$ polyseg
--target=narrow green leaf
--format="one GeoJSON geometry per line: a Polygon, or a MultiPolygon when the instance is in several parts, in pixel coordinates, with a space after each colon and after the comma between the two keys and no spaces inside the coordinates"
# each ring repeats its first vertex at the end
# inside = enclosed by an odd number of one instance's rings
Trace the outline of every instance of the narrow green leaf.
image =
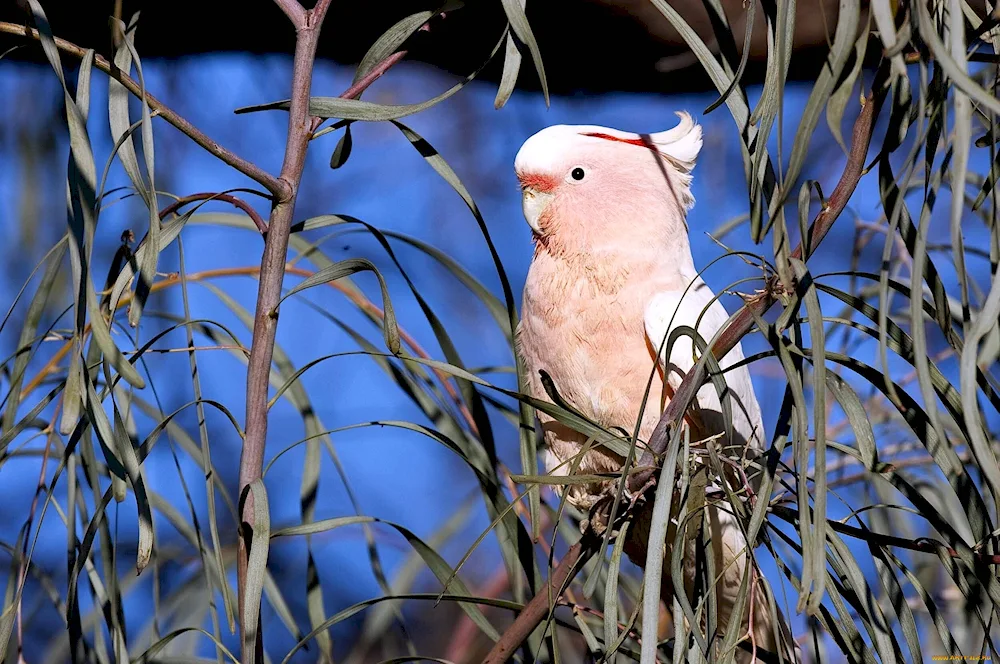
{"type": "Polygon", "coordinates": [[[620,478],[620,473],[592,474],[574,474],[568,475],[511,475],[511,479],[518,484],[562,486],[582,485],[605,482],[620,478]]]}
{"type": "Polygon", "coordinates": [[[616,537],[608,571],[608,578],[605,588],[603,615],[605,652],[610,653],[607,647],[618,642],[618,617],[619,611],[618,582],[624,546],[627,541],[629,527],[629,523],[625,522],[616,537]]]}
{"type": "Polygon", "coordinates": [[[397,50],[400,46],[422,26],[434,16],[442,10],[436,12],[428,11],[417,12],[401,19],[382,34],[368,50],[357,68],[353,81],[356,83],[372,71],[374,67],[397,50]]]}
{"type": "MultiPolygon", "coordinates": [[[[446,592],[466,597],[472,597],[464,583],[454,574],[445,560],[418,537],[406,528],[391,522],[373,517],[354,516],[326,519],[305,524],[278,529],[271,534],[272,538],[311,534],[329,531],[344,526],[365,523],[382,523],[391,527],[401,534],[414,549],[419,552],[425,563],[445,587],[446,592]]],[[[495,642],[501,637],[478,608],[464,601],[461,606],[468,616],[495,642]]]]}
{"type": "MultiPolygon", "coordinates": [[[[869,23],[861,31],[854,45],[854,61],[851,69],[833,91],[827,102],[826,109],[826,121],[834,137],[846,154],[850,151],[842,136],[842,124],[844,112],[849,101],[855,97],[855,84],[858,80],[865,57],[870,36],[870,24],[871,16],[866,19],[869,23]]],[[[875,5],[885,0],[876,0],[875,5]]]]}
{"type": "Polygon", "coordinates": [[[156,253],[161,252],[175,240],[198,208],[207,201],[201,203],[183,215],[162,226],[161,230],[154,244],[150,239],[148,235],[142,239],[134,252],[134,261],[125,261],[112,287],[108,301],[108,314],[113,314],[135,276],[134,264],[146,261],[146,255],[151,252],[156,253]]]}
{"type": "MultiPolygon", "coordinates": [[[[114,408],[116,423],[115,429],[112,427],[91,381],[86,380],[87,394],[87,412],[105,454],[109,467],[119,479],[127,479],[132,485],[139,512],[139,537],[136,567],[139,574],[149,562],[153,545],[153,527],[149,503],[139,466],[139,460],[131,441],[125,433],[117,408],[114,408]],[[109,444],[114,445],[114,452],[109,444]]],[[[115,495],[119,502],[125,497],[115,495]]]]}
{"type": "Polygon", "coordinates": [[[546,106],[549,106],[549,98],[548,85],[539,47],[527,19],[524,8],[527,0],[501,0],[511,29],[519,41],[527,47],[531,55],[538,76],[546,106]]]}
{"type": "MultiPolygon", "coordinates": [[[[5,432],[13,427],[16,421],[24,375],[31,356],[30,349],[37,332],[39,324],[53,290],[66,253],[67,243],[64,236],[42,260],[47,265],[26,312],[20,335],[17,342],[17,354],[11,372],[6,396],[7,404],[4,410],[0,428],[5,432]]],[[[60,425],[60,432],[65,435],[69,434],[79,418],[80,386],[77,380],[71,393],[77,396],[73,400],[64,396],[63,418],[60,425]],[[67,404],[73,412],[66,414],[67,404]],[[67,428],[67,420],[72,420],[72,425],[67,428]]],[[[79,366],[79,351],[71,356],[71,364],[67,380],[67,386],[73,374],[73,359],[77,359],[77,370],[79,366]]]]}
{"type": "Polygon", "coordinates": [[[860,457],[866,469],[874,470],[878,462],[877,450],[874,432],[866,410],[857,394],[847,381],[832,372],[825,372],[827,387],[840,405],[852,428],[860,457]]]}
{"type": "MultiPolygon", "coordinates": [[[[811,615],[817,611],[825,593],[826,565],[825,545],[827,540],[826,525],[826,504],[827,498],[826,475],[826,400],[825,396],[826,380],[825,337],[821,308],[812,276],[802,261],[791,259],[800,292],[804,291],[803,298],[809,318],[809,330],[812,342],[814,437],[814,466],[815,464],[812,527],[812,536],[814,547],[803,546],[803,561],[802,588],[809,592],[805,608],[811,615]]],[[[808,484],[799,480],[799,499],[800,511],[808,510],[808,484]]],[[[800,464],[800,473],[804,472],[805,464],[800,464]]]]}
{"type": "MultiPolygon", "coordinates": [[[[513,93],[521,65],[522,57],[514,38],[513,34],[508,33],[506,37],[504,63],[498,90],[494,102],[494,106],[496,110],[502,109],[513,93]]],[[[526,0],[522,0],[522,6],[526,0]]]]}
{"type": "MultiPolygon", "coordinates": [[[[70,257],[76,296],[76,332],[82,334],[86,310],[90,315],[93,338],[111,363],[128,382],[140,389],[146,385],[138,373],[125,359],[112,340],[106,323],[100,315],[92,282],[89,277],[90,261],[96,224],[95,207],[96,170],[86,124],[86,114],[73,98],[68,89],[55,40],[45,14],[37,0],[28,0],[39,34],[43,49],[63,88],[68,130],[70,135],[69,186],[70,257]]],[[[88,87],[90,79],[85,76],[85,88],[80,100],[89,107],[88,87]]]]}
{"type": "MultiPolygon", "coordinates": [[[[202,467],[206,469],[205,482],[209,531],[215,564],[219,571],[219,589],[222,595],[227,621],[230,631],[235,631],[235,610],[231,590],[223,572],[225,568],[217,514],[213,474],[209,470],[212,465],[210,439],[204,408],[200,374],[195,349],[193,325],[184,325],[188,351],[189,365],[198,426],[202,467]]],[[[184,320],[191,321],[191,316],[186,264],[183,243],[178,236],[178,257],[184,320]]],[[[217,650],[217,659],[221,656],[217,650]]]]}
{"type": "Polygon", "coordinates": [[[80,342],[75,334],[71,342],[70,356],[63,396],[62,412],[60,416],[59,432],[63,435],[70,435],[78,424],[81,416],[85,399],[85,393],[80,342]]]}
{"type": "Polygon", "coordinates": [[[594,656],[598,655],[602,650],[601,646],[596,637],[593,631],[579,611],[573,610],[573,616],[575,621],[581,632],[584,637],[588,650],[594,656]]]}
{"type": "Polygon", "coordinates": [[[291,636],[297,641],[302,639],[303,635],[297,624],[290,608],[272,574],[265,569],[265,573],[263,591],[271,607],[285,626],[291,636]]]}
{"type": "MultiPolygon", "coordinates": [[[[421,136],[405,125],[397,122],[396,126],[424,159],[452,188],[463,200],[475,219],[487,245],[503,290],[509,324],[507,328],[512,331],[518,326],[518,314],[509,280],[480,210],[468,190],[446,160],[421,136]]],[[[536,442],[534,432],[534,414],[527,403],[521,401],[519,405],[519,436],[522,473],[530,475],[538,475],[536,442]]],[[[537,541],[540,535],[540,524],[539,515],[540,497],[537,492],[530,492],[529,497],[529,514],[531,519],[533,539],[537,541]]],[[[518,376],[518,391],[525,394],[528,390],[523,364],[519,357],[515,357],[518,376]]],[[[537,575],[533,575],[526,565],[522,565],[529,578],[529,584],[534,588],[537,575]]],[[[515,598],[520,599],[521,587],[515,583],[515,598]]]]}
{"type": "MultiPolygon", "coordinates": [[[[860,0],[840,0],[838,10],[836,27],[829,53],[806,103],[793,143],[788,167],[784,175],[788,191],[795,186],[808,153],[808,149],[822,110],[827,101],[845,66],[850,55],[852,45],[857,37],[860,12],[860,0]]],[[[777,201],[782,201],[787,194],[783,194],[777,201]]],[[[772,200],[772,209],[776,202],[772,200]]]]}
{"type": "MultiPolygon", "coordinates": [[[[773,188],[773,170],[766,149],[766,134],[758,141],[759,129],[749,122],[750,110],[742,94],[729,94],[724,98],[742,139],[741,147],[748,179],[752,190],[761,189],[769,199],[773,188]]],[[[698,34],[673,6],[666,0],[650,0],[653,5],[679,34],[697,58],[719,93],[723,96],[729,88],[734,77],[728,74],[719,63],[712,52],[698,34]]],[[[760,241],[759,230],[753,234],[755,241],[760,241]]],[[[753,210],[759,210],[761,206],[757,205],[753,210]]]]}
{"type": "Polygon", "coordinates": [[[455,602],[462,606],[473,603],[496,607],[514,611],[522,610],[523,604],[506,600],[481,597],[476,597],[459,594],[448,594],[443,596],[433,593],[408,593],[384,597],[377,597],[359,602],[343,610],[330,618],[307,635],[288,652],[282,660],[282,664],[288,664],[296,653],[317,634],[356,615],[368,607],[384,602],[398,601],[412,599],[428,601],[437,603],[441,601],[455,602]]]}
{"type": "Polygon", "coordinates": [[[939,35],[927,6],[918,3],[915,8],[920,37],[923,39],[935,60],[957,89],[964,93],[994,114],[1000,114],[1000,101],[989,91],[985,89],[965,73],[965,68],[951,54],[939,35]]]}
{"type": "MultiPolygon", "coordinates": [[[[642,664],[655,664],[658,638],[660,593],[665,551],[665,542],[672,514],[672,501],[675,488],[675,481],[682,436],[683,426],[674,426],[671,432],[671,438],[664,459],[656,489],[650,526],[647,539],[646,566],[644,570],[641,637],[642,645],[642,664]]],[[[673,556],[677,560],[683,556],[673,556]]]]}
{"type": "MultiPolygon", "coordinates": [[[[377,277],[382,293],[384,320],[384,333],[387,346],[393,354],[398,354],[400,350],[400,343],[399,332],[385,280],[375,265],[366,259],[358,258],[343,260],[323,268],[304,280],[288,291],[279,299],[279,304],[289,297],[314,286],[328,283],[361,271],[370,271],[377,277]]],[[[271,315],[276,315],[276,311],[271,315]]]]}
{"type": "MultiPolygon", "coordinates": [[[[378,604],[368,615],[360,631],[360,635],[346,661],[351,662],[361,662],[372,646],[385,637],[385,633],[398,609],[394,603],[378,604]]],[[[443,546],[462,530],[467,525],[472,512],[474,495],[464,502],[444,522],[427,541],[428,546],[436,550],[443,546]]],[[[392,581],[391,586],[393,595],[409,592],[417,581],[419,573],[425,565],[419,553],[415,550],[408,554],[392,581]]]]}
{"type": "MultiPolygon", "coordinates": [[[[122,72],[129,73],[134,59],[138,76],[142,114],[141,136],[148,188],[141,176],[130,136],[122,143],[120,157],[126,171],[147,207],[149,223],[148,237],[152,246],[158,246],[160,228],[154,172],[154,146],[151,115],[146,95],[143,71],[139,57],[134,45],[134,39],[139,12],[135,12],[128,27],[118,19],[112,19],[124,36],[115,58],[115,64],[122,72]]],[[[155,251],[146,251],[140,263],[140,281],[136,289],[135,297],[129,311],[129,322],[134,328],[138,324],[155,275],[159,254],[155,251]]],[[[111,116],[112,136],[116,141],[125,136],[131,123],[128,111],[129,94],[125,88],[112,77],[109,81],[109,112],[111,116]]]]}
{"type": "Polygon", "coordinates": [[[445,252],[417,238],[412,237],[394,231],[383,229],[381,233],[387,237],[397,239],[421,251],[435,260],[444,267],[482,302],[490,313],[510,344],[514,341],[507,309],[504,303],[498,298],[467,270],[445,252]]]}
{"type": "Polygon", "coordinates": [[[892,53],[891,62],[894,79],[899,79],[906,76],[906,66],[902,54],[897,47],[897,36],[894,17],[894,12],[890,4],[890,0],[875,0],[870,4],[873,19],[878,30],[878,34],[886,52],[892,53]]]}
{"type": "MultiPolygon", "coordinates": [[[[366,121],[383,121],[394,120],[426,110],[451,97],[477,76],[486,66],[504,42],[502,38],[495,46],[484,64],[457,84],[440,95],[420,103],[397,105],[385,105],[360,100],[346,99],[338,97],[310,97],[309,115],[324,118],[337,118],[345,120],[366,121]]],[[[270,110],[289,110],[290,100],[285,100],[235,109],[237,114],[270,110]]]]}
{"type": "Polygon", "coordinates": [[[751,48],[755,14],[756,12],[756,3],[751,3],[747,11],[743,47],[741,50],[742,55],[737,70],[733,74],[728,88],[722,93],[718,99],[713,102],[705,109],[704,114],[708,114],[723,104],[726,100],[738,87],[749,58],[751,48]]]}
{"type": "Polygon", "coordinates": [[[339,140],[331,156],[330,165],[330,169],[337,169],[345,164],[351,153],[353,143],[350,124],[348,124],[343,135],[339,140]]]}
{"type": "Polygon", "coordinates": [[[137,657],[131,660],[131,664],[152,664],[160,662],[173,661],[157,655],[166,648],[180,636],[190,633],[199,633],[210,639],[215,646],[222,651],[233,664],[240,664],[239,660],[232,654],[220,640],[208,632],[198,627],[185,627],[173,631],[163,637],[153,644],[137,657]]]}
{"type": "Polygon", "coordinates": [[[256,642],[259,637],[261,600],[271,535],[268,496],[262,480],[256,479],[247,486],[241,499],[241,514],[243,510],[243,504],[249,497],[253,502],[254,522],[250,539],[246,578],[245,582],[242,626],[243,652],[254,652],[256,642]]]}

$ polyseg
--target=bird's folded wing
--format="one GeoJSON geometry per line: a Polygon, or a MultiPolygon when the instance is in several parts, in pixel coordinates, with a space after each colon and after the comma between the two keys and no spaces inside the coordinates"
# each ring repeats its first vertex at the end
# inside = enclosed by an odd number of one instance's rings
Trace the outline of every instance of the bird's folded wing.
{"type": "MultiPolygon", "coordinates": [[[[658,361],[665,377],[671,387],[676,390],[686,373],[694,366],[701,354],[694,352],[695,347],[690,334],[681,334],[675,338],[672,348],[667,348],[671,331],[681,327],[694,328],[699,336],[709,345],[729,318],[725,309],[708,287],[699,279],[686,291],[665,291],[657,293],[646,306],[644,317],[645,331],[651,346],[659,354],[658,361]]],[[[756,451],[762,450],[764,437],[760,411],[747,366],[742,366],[726,370],[744,359],[741,344],[737,344],[719,363],[728,389],[723,394],[727,399],[732,415],[734,442],[756,451]]],[[[725,433],[723,403],[715,386],[709,381],[698,390],[696,405],[699,418],[709,430],[704,433],[711,435],[725,433]]]]}

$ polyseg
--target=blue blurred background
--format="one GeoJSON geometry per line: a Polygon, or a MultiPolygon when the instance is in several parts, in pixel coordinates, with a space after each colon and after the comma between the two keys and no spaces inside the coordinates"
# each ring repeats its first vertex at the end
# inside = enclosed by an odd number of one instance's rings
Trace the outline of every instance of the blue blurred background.
{"type": "MultiPolygon", "coordinates": [[[[614,94],[555,97],[547,109],[540,94],[516,93],[502,111],[493,110],[494,85],[474,82],[442,104],[403,121],[427,139],[452,166],[479,204],[518,301],[532,253],[529,229],[522,216],[512,161],[522,142],[544,126],[560,123],[600,125],[648,133],[673,126],[676,110],[689,110],[705,127],[705,141],[692,186],[697,203],[689,218],[695,263],[700,267],[726,251],[709,235],[748,209],[737,130],[725,107],[702,116],[715,94],[614,94]]],[[[500,282],[481,233],[460,197],[439,177],[391,124],[355,123],[352,156],[340,170],[328,166],[339,132],[312,142],[295,220],[327,213],[349,214],[380,228],[411,235],[449,254],[500,298],[500,282]]],[[[3,233],[0,303],[11,303],[34,266],[65,230],[64,194],[67,145],[59,85],[50,68],[0,62],[0,227],[3,233]]],[[[454,565],[489,522],[473,475],[457,456],[426,438],[399,429],[368,427],[333,434],[332,440],[363,513],[400,524],[431,540],[461,503],[473,506],[466,521],[439,551],[454,565]]],[[[287,119],[282,111],[234,116],[231,109],[286,97],[291,62],[284,57],[206,56],[195,59],[144,62],[145,83],[157,96],[220,143],[274,173],[280,169],[287,119]]],[[[420,411],[368,357],[356,355],[326,360],[301,376],[326,429],[382,419],[427,422],[420,411]]],[[[485,307],[438,263],[406,244],[394,242],[397,257],[448,330],[467,367],[511,367],[510,347],[485,307]]],[[[301,300],[309,300],[362,332],[383,351],[380,331],[337,291],[317,287],[283,303],[277,341],[297,368],[320,356],[358,348],[348,335],[301,300]]],[[[327,615],[379,594],[360,526],[351,526],[313,537],[327,615]]],[[[155,121],[157,188],[180,196],[253,185],[161,121],[155,121]]],[[[140,639],[153,613],[153,577],[157,575],[163,595],[191,579],[199,558],[165,519],[156,517],[160,570],[143,573],[125,599],[130,639],[140,639]]],[[[331,259],[370,258],[385,275],[398,321],[435,358],[443,359],[431,329],[398,271],[370,235],[362,232],[332,236],[320,246],[331,259]]],[[[187,273],[258,265],[263,244],[258,234],[232,229],[190,225],[182,233],[187,273]]],[[[875,222],[881,214],[875,175],[865,179],[811,267],[815,274],[846,268],[855,243],[856,222],[875,222]]],[[[0,540],[14,544],[33,499],[39,468],[38,454],[7,459],[0,470],[0,540]]],[[[63,621],[34,579],[25,594],[24,642],[28,661],[56,661],[63,621]]],[[[449,88],[454,78],[422,65],[403,63],[366,93],[366,100],[390,104],[418,102],[449,88]]],[[[204,395],[225,405],[243,426],[245,365],[224,349],[198,352],[204,395]]],[[[280,457],[266,476],[273,527],[299,523],[299,489],[305,453],[300,445],[280,457]]],[[[305,608],[305,542],[300,538],[273,541],[269,564],[301,629],[309,631],[305,608]]],[[[143,237],[147,216],[140,199],[132,197],[108,206],[100,218],[93,273],[102,279],[125,230],[143,237]]],[[[173,412],[193,399],[186,353],[156,353],[145,357],[163,412],[173,412]]],[[[66,533],[58,514],[49,508],[41,525],[33,560],[64,593],[66,533]]],[[[241,441],[226,417],[209,408],[208,424],[215,466],[235,496],[241,441]]],[[[187,504],[169,446],[160,442],[144,466],[149,487],[186,515],[187,504]]],[[[828,195],[842,170],[845,155],[821,120],[803,177],[819,180],[828,195]]],[[[450,605],[408,604],[409,627],[418,644],[454,627],[461,615],[450,605]]],[[[770,436],[785,386],[779,363],[767,358],[750,367],[770,436]]],[[[354,514],[346,489],[327,453],[323,452],[316,519],[354,514]]],[[[95,70],[89,127],[99,173],[113,146],[107,124],[107,78],[95,70]]],[[[240,320],[200,283],[190,284],[191,316],[221,321],[248,347],[250,334],[240,320]]],[[[137,523],[132,499],[110,508],[123,578],[131,582],[137,523]]],[[[271,410],[267,460],[305,435],[300,415],[284,400],[271,410]]],[[[810,85],[788,84],[782,126],[770,148],[786,162],[810,85]]],[[[474,593],[492,583],[502,564],[494,538],[487,538],[461,571],[474,593]]],[[[390,580],[411,552],[405,540],[390,528],[375,526],[376,540],[390,580]]],[[[731,256],[717,263],[704,277],[716,291],[761,271],[731,256]]],[[[320,63],[312,94],[334,96],[350,86],[353,68],[320,63]]],[[[203,528],[207,512],[203,474],[186,454],[176,454],[203,528]]],[[[265,603],[267,650],[276,662],[295,642],[265,603]]],[[[254,306],[257,282],[250,276],[231,276],[213,282],[250,311],[254,306]]],[[[514,472],[520,472],[516,429],[498,416],[494,421],[501,457],[514,472]]],[[[335,653],[347,653],[359,638],[364,612],[332,629],[335,653]]],[[[729,247],[771,255],[770,240],[755,248],[744,224],[720,239],[729,247]]],[[[0,337],[4,356],[13,350],[27,303],[22,298],[0,337]]],[[[183,312],[180,289],[172,288],[153,294],[148,310],[183,312]]],[[[885,238],[878,234],[861,252],[861,268],[877,272],[885,238]]],[[[931,242],[948,242],[945,195],[935,214],[931,242]]],[[[162,253],[159,270],[166,274],[180,269],[176,243],[162,253]]],[[[374,303],[381,303],[376,278],[364,273],[354,278],[374,303]]],[[[969,222],[966,242],[986,248],[988,236],[980,223],[969,222]]],[[[197,440],[195,409],[186,407],[175,420],[197,440]]],[[[224,546],[235,542],[234,524],[219,501],[224,546]]],[[[147,315],[138,331],[143,342],[166,324],[147,315]]],[[[111,167],[107,189],[130,184],[117,160],[111,167]]],[[[988,261],[970,257],[970,272],[988,284],[988,261]]],[[[489,372],[482,377],[504,388],[516,387],[510,373],[489,372]]],[[[873,345],[852,347],[852,355],[878,367],[873,345]]],[[[156,348],[184,348],[184,332],[170,333],[156,348]]],[[[747,355],[766,349],[760,334],[743,341],[747,355]]],[[[10,448],[41,449],[43,441],[24,435],[10,448]]],[[[845,112],[845,137],[859,108],[856,94],[845,112]]],[[[987,153],[974,149],[972,170],[986,171],[987,153]]],[[[955,283],[949,260],[936,262],[947,285],[955,283]]],[[[436,590],[434,577],[424,572],[416,588],[436,590]]],[[[62,343],[44,343],[36,368],[62,343]]],[[[250,194],[244,197],[266,217],[266,203],[250,194]]],[[[140,436],[148,434],[153,420],[138,416],[140,436]]],[[[847,515],[844,505],[831,501],[831,517],[847,515]]],[[[316,649],[298,654],[296,661],[316,661],[316,649]]],[[[740,302],[728,295],[722,301],[732,313],[740,302]]],[[[782,583],[774,568],[766,570],[776,588],[782,583]]],[[[55,494],[65,505],[65,486],[60,481],[55,494]]],[[[214,202],[201,210],[234,211],[214,202]]],[[[224,643],[238,651],[238,639],[229,635],[224,643]]],[[[948,376],[958,373],[950,361],[942,366],[948,376]]],[[[326,228],[308,235],[317,240],[330,232],[326,228]]],[[[89,595],[83,598],[85,613],[94,607],[89,595]]],[[[794,206],[788,219],[796,238],[794,206]]],[[[204,638],[198,652],[213,651],[204,638]]],[[[70,302],[64,279],[61,301],[70,302]]],[[[132,347],[119,331],[119,346],[132,347]]]]}

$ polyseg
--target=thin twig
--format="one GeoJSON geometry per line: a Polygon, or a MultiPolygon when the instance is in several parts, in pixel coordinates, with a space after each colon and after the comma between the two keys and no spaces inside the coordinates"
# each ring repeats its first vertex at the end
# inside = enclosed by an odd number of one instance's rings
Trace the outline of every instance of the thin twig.
{"type": "MultiPolygon", "coordinates": [[[[200,193],[181,198],[166,206],[158,213],[161,221],[171,214],[175,214],[179,208],[188,203],[198,200],[215,199],[232,204],[248,214],[262,232],[266,232],[266,225],[258,213],[248,203],[228,194],[214,194],[200,193]]],[[[22,390],[20,397],[21,402],[51,374],[58,368],[59,364],[70,351],[72,344],[67,343],[49,359],[39,372],[22,390]]],[[[117,303],[116,308],[126,305],[131,301],[131,296],[127,294],[117,303]]],[[[169,284],[158,282],[151,287],[151,293],[169,284]]],[[[85,328],[84,333],[88,332],[90,328],[89,323],[85,328]]]]}
{"type": "MultiPolygon", "coordinates": [[[[879,86],[866,100],[854,125],[852,148],[840,180],[827,202],[814,219],[806,238],[813,252],[828,233],[853,194],[861,177],[872,135],[875,118],[884,98],[885,90],[879,86]]],[[[639,466],[655,467],[655,458],[663,454],[669,441],[670,428],[682,415],[683,406],[691,401],[694,394],[704,382],[706,365],[699,363],[686,376],[676,391],[676,396],[668,404],[650,438],[649,446],[640,460],[639,466]]],[[[712,348],[715,357],[722,358],[753,328],[756,317],[763,315],[776,301],[775,293],[780,292],[782,286],[775,275],[763,297],[744,306],[733,318],[712,348]]],[[[632,476],[629,487],[637,492],[654,477],[654,469],[632,476]]],[[[803,259],[803,247],[801,243],[791,252],[791,258],[803,259]]]]}
{"type": "MultiPolygon", "coordinates": [[[[151,110],[156,112],[165,120],[190,138],[197,144],[219,159],[260,184],[278,199],[287,198],[289,194],[287,184],[255,165],[220,145],[147,91],[145,98],[151,110]]],[[[132,94],[138,98],[142,98],[142,90],[137,82],[100,55],[95,55],[93,65],[120,83],[132,94]]],[[[40,41],[40,36],[37,30],[19,24],[0,21],[0,33],[6,33],[40,41]]],[[[81,59],[88,50],[63,39],[55,38],[57,49],[81,59]]]]}
{"type": "Polygon", "coordinates": [[[339,97],[346,99],[352,99],[357,97],[373,83],[408,54],[408,50],[400,50],[390,55],[376,66],[362,78],[355,83],[343,93],[339,97]]]}
{"type": "MultiPolygon", "coordinates": [[[[458,625],[454,628],[444,656],[446,660],[459,663],[472,661],[470,655],[477,638],[480,632],[480,628],[469,617],[463,613],[459,619],[458,625]]],[[[476,589],[476,596],[493,598],[501,596],[509,587],[509,578],[505,566],[500,564],[486,583],[476,589]]]]}
{"type": "MultiPolygon", "coordinates": [[[[472,660],[460,656],[468,654],[480,630],[476,623],[464,612],[459,618],[459,624],[454,630],[446,651],[445,659],[457,662],[472,660]]],[[[475,594],[479,596],[492,597],[499,597],[501,593],[509,589],[510,578],[504,565],[500,565],[489,582],[475,594]]],[[[517,498],[519,493],[508,469],[505,464],[500,463],[499,468],[502,479],[513,500],[517,498]]],[[[530,521],[530,514],[524,503],[523,498],[514,502],[513,508],[519,518],[526,521],[530,521]]],[[[537,541],[546,559],[550,558],[552,554],[547,538],[542,537],[537,541]]],[[[549,525],[549,513],[542,511],[539,516],[540,530],[542,533],[549,525]]],[[[571,592],[567,589],[566,594],[568,599],[575,602],[571,592]]]]}
{"type": "Polygon", "coordinates": [[[230,203],[247,214],[254,222],[258,229],[264,235],[267,231],[267,225],[257,211],[246,202],[241,199],[230,194],[220,193],[207,193],[202,193],[192,194],[179,199],[164,208],[160,211],[159,216],[162,219],[170,214],[174,214],[182,207],[192,202],[203,200],[217,200],[223,202],[230,203]]]}
{"type": "MultiPolygon", "coordinates": [[[[827,519],[827,525],[833,530],[859,540],[884,546],[932,554],[938,554],[942,551],[952,558],[961,559],[962,555],[954,549],[929,538],[909,539],[881,533],[853,526],[834,520],[827,519]]],[[[782,506],[776,505],[771,507],[771,513],[792,525],[798,525],[798,511],[782,506]]],[[[981,551],[972,551],[973,562],[980,565],[1000,565],[1000,554],[985,553],[981,551]]]]}
{"type": "MultiPolygon", "coordinates": [[[[389,55],[375,66],[364,76],[338,96],[343,99],[355,99],[391,68],[407,56],[409,52],[407,49],[403,49],[389,55]]],[[[314,117],[310,131],[314,133],[322,122],[322,118],[314,117]]],[[[427,27],[426,24],[419,29],[424,31],[427,27]]]]}

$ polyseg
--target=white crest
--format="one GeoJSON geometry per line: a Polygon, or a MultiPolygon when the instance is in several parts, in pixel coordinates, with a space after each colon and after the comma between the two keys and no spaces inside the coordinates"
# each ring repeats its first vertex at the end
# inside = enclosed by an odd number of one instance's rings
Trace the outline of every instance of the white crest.
{"type": "Polygon", "coordinates": [[[696,124],[690,114],[682,111],[675,114],[681,119],[677,126],[667,130],[649,135],[652,141],[661,154],[675,162],[677,166],[687,172],[692,170],[703,144],[702,131],[700,125],[696,124]]]}
{"type": "Polygon", "coordinates": [[[702,129],[687,112],[680,111],[675,113],[680,119],[679,124],[668,130],[651,134],[650,138],[660,154],[675,167],[678,183],[681,187],[679,194],[679,199],[685,210],[690,210],[694,205],[695,201],[690,189],[693,168],[703,145],[702,129]]]}

